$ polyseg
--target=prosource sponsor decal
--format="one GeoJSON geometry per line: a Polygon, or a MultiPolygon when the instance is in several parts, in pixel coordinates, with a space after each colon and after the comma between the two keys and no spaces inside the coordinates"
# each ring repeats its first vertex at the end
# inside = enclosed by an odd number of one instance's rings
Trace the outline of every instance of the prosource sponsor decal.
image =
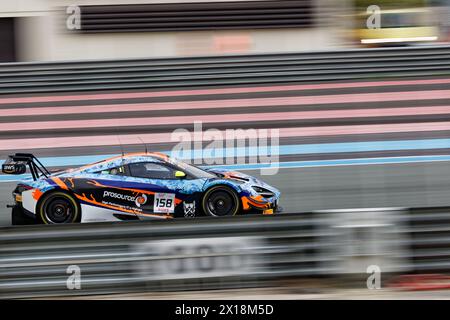
{"type": "Polygon", "coordinates": [[[124,200],[132,202],[135,202],[136,198],[136,197],[113,192],[111,191],[104,191],[103,196],[105,198],[107,197],[112,198],[124,200]]]}

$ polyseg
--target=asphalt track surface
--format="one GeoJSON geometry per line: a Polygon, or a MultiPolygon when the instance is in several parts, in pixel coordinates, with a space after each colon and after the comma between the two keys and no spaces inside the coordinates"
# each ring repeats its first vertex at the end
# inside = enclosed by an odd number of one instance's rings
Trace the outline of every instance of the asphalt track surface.
{"type": "MultiPolygon", "coordinates": [[[[123,148],[126,152],[143,151],[142,139],[151,151],[169,151],[176,144],[170,140],[172,130],[182,128],[192,130],[194,121],[202,121],[204,130],[211,128],[222,130],[233,128],[280,128],[280,162],[293,164],[293,168],[281,168],[277,175],[260,177],[282,191],[282,204],[287,212],[366,207],[406,207],[450,205],[450,78],[418,79],[411,78],[385,81],[296,84],[274,86],[214,88],[199,88],[184,90],[61,94],[55,95],[0,97],[0,160],[14,152],[32,152],[57,166],[70,166],[82,160],[75,157],[86,156],[86,161],[105,155],[119,154],[123,148]],[[370,159],[370,164],[357,165],[361,159],[370,159]],[[388,163],[393,159],[401,159],[403,163],[388,163]],[[430,161],[424,158],[430,156],[439,161],[430,161]],[[344,161],[338,165],[332,161],[344,161]]],[[[0,225],[10,225],[10,213],[4,206],[10,202],[14,182],[4,182],[5,176],[0,175],[0,225]]],[[[249,170],[245,172],[258,176],[260,170],[249,170]]]]}
{"type": "Polygon", "coordinates": [[[180,292],[154,293],[139,293],[108,295],[65,297],[58,297],[55,299],[70,300],[166,300],[219,300],[223,299],[242,300],[450,300],[450,292],[446,290],[418,291],[410,291],[387,289],[371,290],[365,289],[342,289],[318,288],[309,284],[310,287],[292,288],[276,288],[248,289],[242,288],[235,290],[190,291],[180,292]]]}

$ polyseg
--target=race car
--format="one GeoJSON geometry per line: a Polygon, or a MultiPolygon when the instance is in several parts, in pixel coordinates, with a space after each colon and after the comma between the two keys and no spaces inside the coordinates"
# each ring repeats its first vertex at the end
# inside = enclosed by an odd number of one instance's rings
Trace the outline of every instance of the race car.
{"type": "Polygon", "coordinates": [[[273,214],[282,210],[279,204],[280,192],[275,188],[249,175],[223,169],[202,169],[170,157],[161,153],[144,153],[125,154],[81,167],[51,173],[33,154],[19,153],[9,156],[2,166],[2,172],[8,174],[24,174],[29,169],[31,177],[19,182],[13,193],[15,203],[12,206],[12,224],[63,224],[67,223],[159,219],[166,219],[182,217],[187,218],[202,216],[232,216],[245,213],[273,214]]]}

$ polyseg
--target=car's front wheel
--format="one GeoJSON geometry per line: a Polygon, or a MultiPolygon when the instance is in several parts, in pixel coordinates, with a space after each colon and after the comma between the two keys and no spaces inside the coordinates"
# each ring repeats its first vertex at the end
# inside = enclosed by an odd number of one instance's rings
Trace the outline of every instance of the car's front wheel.
{"type": "Polygon", "coordinates": [[[71,194],[60,191],[56,191],[58,192],[53,192],[44,196],[38,207],[39,216],[42,222],[46,224],[60,224],[71,223],[79,221],[80,215],[80,207],[77,201],[71,194]]]}
{"type": "Polygon", "coordinates": [[[233,216],[238,212],[239,208],[239,200],[238,196],[235,191],[228,187],[224,186],[217,186],[208,190],[205,194],[203,198],[202,205],[205,214],[212,216],[233,216]]]}

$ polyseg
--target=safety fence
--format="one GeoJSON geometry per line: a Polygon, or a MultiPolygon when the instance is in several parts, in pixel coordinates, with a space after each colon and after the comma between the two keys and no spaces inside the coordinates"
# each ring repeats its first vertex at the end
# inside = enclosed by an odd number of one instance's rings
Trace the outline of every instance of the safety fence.
{"type": "Polygon", "coordinates": [[[325,81],[395,77],[448,75],[450,71],[450,46],[431,46],[372,49],[354,49],[350,50],[297,53],[263,54],[151,59],[115,60],[27,63],[10,63],[0,64],[0,94],[102,90],[157,88],[179,88],[184,87],[233,85],[325,81]]]}
{"type": "MultiPolygon", "coordinates": [[[[99,223],[76,225],[7,227],[0,229],[0,298],[36,297],[40,296],[105,294],[114,293],[198,290],[266,286],[275,286],[281,282],[305,278],[340,279],[364,275],[374,267],[386,275],[445,272],[450,271],[450,208],[409,209],[399,208],[337,210],[269,216],[243,216],[227,218],[199,218],[187,220],[111,223],[99,223]]],[[[365,280],[358,285],[366,286],[365,280]]]]}

